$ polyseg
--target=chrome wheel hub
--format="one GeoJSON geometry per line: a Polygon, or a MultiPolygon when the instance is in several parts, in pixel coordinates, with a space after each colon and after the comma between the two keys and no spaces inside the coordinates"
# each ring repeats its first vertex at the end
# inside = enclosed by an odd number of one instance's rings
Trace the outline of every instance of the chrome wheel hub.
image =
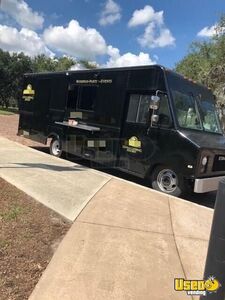
{"type": "Polygon", "coordinates": [[[174,192],[177,187],[178,181],[176,173],[169,169],[164,169],[160,171],[157,177],[157,183],[160,189],[164,192],[170,193],[174,192]]]}
{"type": "Polygon", "coordinates": [[[57,156],[60,152],[61,151],[60,144],[58,140],[55,140],[52,145],[52,153],[57,156]]]}

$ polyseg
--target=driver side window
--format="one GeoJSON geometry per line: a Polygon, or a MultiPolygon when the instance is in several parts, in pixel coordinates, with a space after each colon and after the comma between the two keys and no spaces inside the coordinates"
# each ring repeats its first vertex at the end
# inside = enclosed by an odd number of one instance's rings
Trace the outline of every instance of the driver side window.
{"type": "Polygon", "coordinates": [[[141,95],[140,98],[138,111],[137,116],[137,123],[147,123],[149,118],[149,108],[151,97],[150,95],[141,95]]]}
{"type": "Polygon", "coordinates": [[[148,122],[149,116],[149,105],[151,97],[151,95],[145,95],[134,94],[130,95],[128,111],[127,116],[127,122],[136,123],[140,123],[145,124],[148,122]]]}
{"type": "MultiPolygon", "coordinates": [[[[131,94],[133,95],[130,95],[128,111],[127,116],[127,122],[136,123],[140,123],[145,124],[149,122],[150,122],[150,116],[149,107],[151,99],[151,95],[150,95],[131,94]]],[[[155,112],[159,115],[159,125],[166,126],[167,126],[171,123],[170,110],[169,112],[168,100],[167,96],[161,93],[160,98],[160,105],[159,110],[155,112]]]]}
{"type": "Polygon", "coordinates": [[[169,126],[171,123],[171,117],[169,107],[168,99],[167,95],[163,94],[160,94],[160,106],[157,113],[159,116],[159,120],[158,124],[162,126],[169,126]]]}

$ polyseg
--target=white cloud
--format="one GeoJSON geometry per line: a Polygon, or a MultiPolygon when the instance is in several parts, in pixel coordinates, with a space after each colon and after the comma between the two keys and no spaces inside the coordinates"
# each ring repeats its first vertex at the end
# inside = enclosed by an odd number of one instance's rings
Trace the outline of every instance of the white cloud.
{"type": "Polygon", "coordinates": [[[1,3],[0,9],[11,17],[19,24],[23,27],[25,27],[31,29],[39,29],[43,27],[44,19],[39,13],[32,10],[25,1],[21,0],[2,0],[1,3]]]}
{"type": "Polygon", "coordinates": [[[134,27],[140,25],[144,25],[150,22],[154,22],[159,24],[163,24],[163,11],[155,12],[153,8],[151,6],[147,5],[142,9],[138,10],[135,10],[131,19],[129,20],[128,25],[130,27],[134,27]]]}
{"type": "MultiPolygon", "coordinates": [[[[115,48],[110,45],[107,48],[107,54],[109,57],[108,61],[104,64],[99,65],[96,61],[90,61],[89,63],[94,65],[98,68],[102,68],[121,67],[135,66],[144,65],[151,65],[156,63],[155,61],[150,58],[149,54],[141,52],[137,55],[134,54],[129,52],[122,55],[120,53],[119,49],[115,48]]],[[[83,63],[78,62],[73,67],[72,65],[71,70],[83,70],[87,68],[82,64],[83,63]]]]}
{"type": "Polygon", "coordinates": [[[121,8],[115,1],[111,0],[107,0],[105,4],[104,8],[101,14],[100,21],[99,19],[99,24],[103,26],[107,25],[111,25],[113,24],[117,21],[121,19],[121,8]]]}
{"type": "Polygon", "coordinates": [[[122,55],[120,55],[120,52],[118,48],[113,48],[112,46],[108,46],[108,54],[110,57],[110,58],[106,64],[105,63],[104,67],[122,67],[131,66],[146,65],[150,65],[155,64],[155,60],[154,62],[150,57],[149,54],[141,52],[137,55],[134,54],[129,52],[122,55]]]}
{"type": "MultiPolygon", "coordinates": [[[[89,60],[94,58],[99,55],[103,55],[108,56],[108,61],[100,67],[122,67],[127,66],[150,65],[155,63],[156,58],[152,59],[151,58],[148,53],[141,52],[137,55],[130,52],[120,55],[120,49],[107,45],[104,39],[99,32],[92,28],[88,28],[86,29],[80,26],[76,20],[71,20],[67,27],[60,26],[50,27],[44,31],[43,35],[38,35],[36,32],[26,28],[19,30],[14,27],[4,25],[0,25],[0,48],[10,52],[23,52],[31,57],[40,54],[44,54],[50,57],[54,58],[55,54],[47,47],[50,47],[58,52],[78,60],[83,58],[89,60]]],[[[71,68],[76,70],[85,68],[80,62],[71,68]]],[[[99,67],[99,66],[95,61],[94,63],[99,67]]]]}
{"type": "Polygon", "coordinates": [[[76,20],[71,20],[67,27],[59,26],[52,27],[52,26],[45,30],[43,34],[43,38],[45,42],[48,46],[61,52],[65,54],[80,58],[90,59],[94,59],[98,55],[102,55],[106,53],[107,49],[106,43],[104,39],[100,33],[96,29],[92,28],[88,28],[86,29],[80,26],[76,20]]]}
{"type": "Polygon", "coordinates": [[[197,34],[198,37],[211,37],[216,34],[216,30],[217,24],[216,24],[214,25],[213,25],[210,27],[207,26],[200,30],[197,34]]]}
{"type": "Polygon", "coordinates": [[[159,59],[158,55],[154,54],[153,57],[157,62],[159,59]]]}
{"type": "Polygon", "coordinates": [[[77,63],[71,67],[70,70],[74,71],[81,70],[86,70],[86,68],[83,64],[79,63],[77,63]]]}
{"type": "MultiPolygon", "coordinates": [[[[87,68],[82,62],[78,62],[69,69],[71,70],[87,70],[87,68]]],[[[100,67],[100,65],[95,61],[89,61],[89,64],[95,66],[96,66],[96,68],[100,67]]]]}
{"type": "Polygon", "coordinates": [[[142,47],[154,48],[161,47],[165,47],[170,45],[174,45],[175,41],[175,39],[172,35],[169,29],[163,27],[157,28],[157,25],[153,22],[151,22],[145,29],[145,31],[143,35],[138,38],[138,41],[142,47]]]}
{"type": "Polygon", "coordinates": [[[31,30],[24,28],[23,28],[19,31],[15,28],[4,25],[0,25],[0,48],[7,51],[12,52],[23,52],[28,55],[30,56],[34,56],[40,54],[44,54],[48,56],[53,57],[54,53],[49,50],[44,43],[37,33],[31,30]]]}
{"type": "Polygon", "coordinates": [[[146,25],[145,29],[144,34],[138,37],[138,42],[142,47],[153,48],[170,46],[175,44],[175,39],[169,29],[165,25],[164,20],[163,11],[155,12],[151,6],[147,5],[142,9],[134,11],[132,18],[129,20],[128,25],[130,27],[135,27],[141,25],[146,25]]]}
{"type": "Polygon", "coordinates": [[[111,57],[116,57],[120,56],[120,52],[118,48],[112,47],[114,46],[109,45],[107,50],[107,54],[111,57]]]}

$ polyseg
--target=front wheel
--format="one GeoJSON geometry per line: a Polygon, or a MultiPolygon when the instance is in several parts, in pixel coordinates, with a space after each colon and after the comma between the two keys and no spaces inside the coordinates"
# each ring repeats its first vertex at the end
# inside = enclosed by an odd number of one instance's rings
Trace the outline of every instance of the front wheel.
{"type": "Polygon", "coordinates": [[[183,182],[182,178],[171,168],[166,166],[157,166],[153,172],[152,177],[152,185],[153,189],[166,193],[170,195],[179,197],[184,191],[183,182]]]}
{"type": "Polygon", "coordinates": [[[60,140],[61,139],[55,138],[53,138],[50,144],[50,154],[54,156],[59,157],[62,155],[62,144],[60,140]]]}

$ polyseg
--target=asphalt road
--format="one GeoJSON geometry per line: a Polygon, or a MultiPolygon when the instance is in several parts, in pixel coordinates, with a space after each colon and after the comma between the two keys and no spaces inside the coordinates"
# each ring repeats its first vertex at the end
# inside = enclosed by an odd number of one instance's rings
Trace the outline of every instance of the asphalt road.
{"type": "MultiPolygon", "coordinates": [[[[117,170],[104,168],[100,167],[93,166],[89,161],[70,155],[69,154],[69,158],[65,153],[63,157],[64,158],[68,160],[88,167],[95,168],[101,171],[120,178],[134,182],[138,184],[144,185],[147,186],[146,182],[143,181],[143,179],[138,178],[134,176],[127,174],[117,170]]],[[[184,197],[183,198],[188,201],[196,203],[200,205],[205,206],[210,208],[214,208],[216,197],[216,192],[209,192],[211,193],[197,194],[189,194],[184,197]]],[[[45,146],[43,147],[31,147],[39,151],[46,152],[44,153],[49,153],[49,148],[45,146]]]]}

